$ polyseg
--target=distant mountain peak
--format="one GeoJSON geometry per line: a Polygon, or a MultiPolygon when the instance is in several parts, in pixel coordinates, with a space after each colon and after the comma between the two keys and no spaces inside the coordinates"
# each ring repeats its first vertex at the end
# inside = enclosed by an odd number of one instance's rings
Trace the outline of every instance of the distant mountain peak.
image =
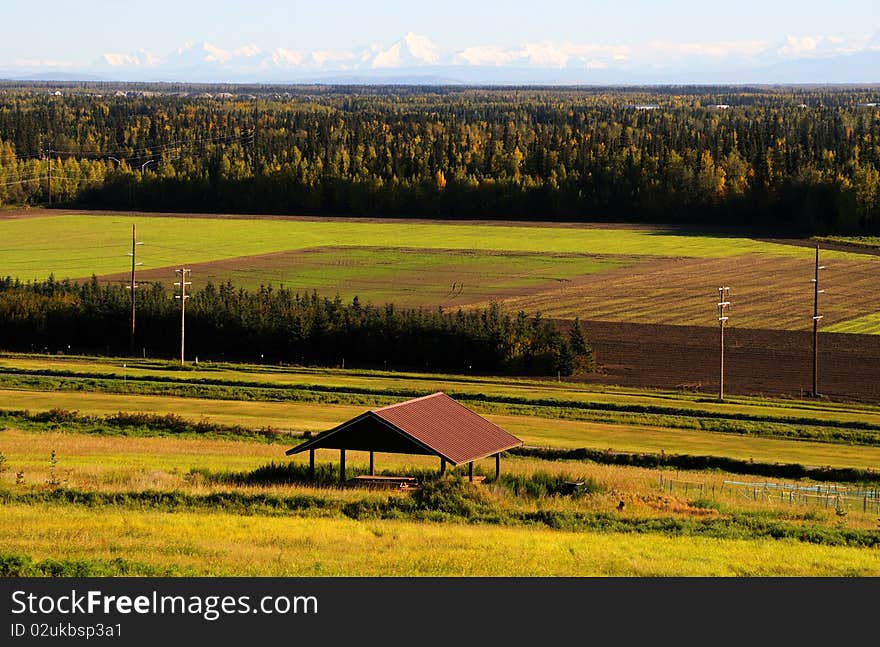
{"type": "Polygon", "coordinates": [[[867,83],[880,81],[880,33],[849,41],[831,36],[787,36],[775,42],[747,41],[684,43],[652,41],[635,45],[561,42],[528,42],[515,46],[475,45],[455,50],[443,49],[425,35],[410,31],[389,45],[374,44],[357,48],[312,50],[281,47],[267,50],[252,42],[228,49],[206,40],[186,42],[164,56],[142,49],[127,53],[106,53],[90,65],[80,66],[69,63],[29,62],[0,72],[0,76],[16,78],[64,74],[64,78],[97,76],[123,81],[262,82],[275,83],[313,82],[317,79],[347,78],[354,82],[386,82],[390,79],[452,79],[471,84],[515,84],[816,83],[867,83]]]}
{"type": "Polygon", "coordinates": [[[372,58],[369,66],[374,69],[380,69],[410,67],[424,65],[432,65],[440,63],[440,55],[436,47],[428,37],[409,32],[401,39],[397,41],[388,48],[377,52],[372,58]]]}

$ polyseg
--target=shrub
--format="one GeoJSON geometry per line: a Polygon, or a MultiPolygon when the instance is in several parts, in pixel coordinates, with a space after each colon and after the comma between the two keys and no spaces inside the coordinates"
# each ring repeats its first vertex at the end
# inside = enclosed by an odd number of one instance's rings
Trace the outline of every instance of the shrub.
{"type": "Polygon", "coordinates": [[[412,502],[415,509],[432,511],[471,518],[488,509],[489,503],[485,493],[478,487],[468,482],[458,475],[453,477],[424,481],[412,496],[412,502]]]}
{"type": "Polygon", "coordinates": [[[602,487],[592,478],[576,477],[566,474],[550,474],[539,471],[529,475],[501,475],[500,484],[511,491],[515,495],[536,498],[549,496],[564,495],[579,496],[596,493],[602,491],[602,487]]]}

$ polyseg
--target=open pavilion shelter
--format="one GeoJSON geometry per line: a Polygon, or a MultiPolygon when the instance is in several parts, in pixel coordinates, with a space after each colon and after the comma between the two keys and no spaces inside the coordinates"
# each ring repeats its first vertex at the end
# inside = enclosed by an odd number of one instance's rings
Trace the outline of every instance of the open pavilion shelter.
{"type": "Polygon", "coordinates": [[[445,473],[448,464],[454,466],[467,464],[469,480],[473,481],[473,462],[494,455],[496,478],[500,475],[500,457],[502,452],[524,444],[521,440],[464,406],[444,393],[438,393],[367,411],[287,451],[287,456],[309,451],[310,472],[314,478],[315,462],[315,449],[334,449],[340,451],[340,482],[346,482],[346,450],[369,452],[369,469],[371,477],[375,475],[374,453],[378,452],[437,456],[440,461],[440,474],[445,473]]]}

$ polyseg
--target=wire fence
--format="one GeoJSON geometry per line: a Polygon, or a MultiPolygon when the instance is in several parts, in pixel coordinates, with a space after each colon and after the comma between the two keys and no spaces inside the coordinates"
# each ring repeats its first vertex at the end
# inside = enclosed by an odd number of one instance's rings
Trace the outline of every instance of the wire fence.
{"type": "Polygon", "coordinates": [[[829,484],[811,484],[768,482],[749,482],[724,480],[720,485],[716,483],[670,478],[660,474],[660,490],[672,494],[715,498],[726,493],[733,496],[755,501],[763,501],[796,505],[808,505],[845,510],[859,510],[880,513],[880,488],[866,488],[829,484]]]}

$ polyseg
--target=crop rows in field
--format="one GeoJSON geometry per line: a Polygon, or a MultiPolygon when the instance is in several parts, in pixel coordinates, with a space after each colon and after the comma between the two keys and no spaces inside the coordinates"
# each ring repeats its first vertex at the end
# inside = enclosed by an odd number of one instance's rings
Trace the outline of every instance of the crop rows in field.
{"type": "Polygon", "coordinates": [[[880,333],[880,312],[875,313],[856,318],[838,322],[822,328],[824,332],[859,334],[876,334],[880,333]]]}
{"type": "MultiPolygon", "coordinates": [[[[595,349],[600,371],[581,377],[586,381],[599,384],[620,384],[635,387],[680,389],[712,394],[718,391],[718,352],[719,336],[717,327],[676,326],[588,321],[585,330],[595,349]]],[[[730,393],[800,397],[810,394],[812,386],[812,333],[807,331],[761,330],[734,327],[727,329],[725,345],[725,391],[730,393]]],[[[819,338],[819,392],[828,398],[880,403],[880,336],[820,333],[819,338]]]]}
{"type": "MultiPolygon", "coordinates": [[[[575,281],[547,290],[507,299],[507,307],[531,312],[540,310],[547,316],[563,319],[579,318],[603,321],[702,326],[717,326],[718,286],[730,287],[729,325],[743,328],[797,330],[811,329],[813,310],[813,263],[811,259],[752,254],[734,257],[702,259],[685,258],[654,261],[622,267],[595,275],[581,277],[575,281]]],[[[821,286],[825,291],[819,300],[824,326],[838,324],[875,312],[878,307],[873,288],[880,270],[880,257],[854,256],[835,260],[821,276],[821,286]]],[[[880,332],[880,319],[866,319],[859,330],[840,330],[847,332],[880,332]]]]}

